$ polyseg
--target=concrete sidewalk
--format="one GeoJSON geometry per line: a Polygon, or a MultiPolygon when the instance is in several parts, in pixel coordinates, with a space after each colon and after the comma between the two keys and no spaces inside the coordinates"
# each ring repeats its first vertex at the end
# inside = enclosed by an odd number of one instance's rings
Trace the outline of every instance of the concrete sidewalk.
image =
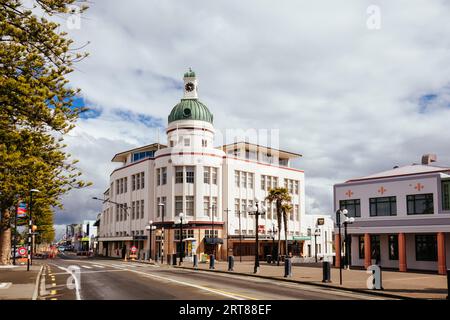
{"type": "MultiPolygon", "coordinates": [[[[374,292],[408,298],[429,299],[446,299],[447,295],[447,277],[440,275],[410,272],[382,271],[382,285],[384,289],[374,292]]],[[[261,262],[259,276],[282,280],[286,279],[323,286],[329,286],[358,291],[362,291],[366,293],[374,293],[373,290],[367,289],[366,281],[370,275],[364,270],[343,270],[343,285],[339,286],[339,269],[331,268],[331,277],[332,283],[322,283],[322,268],[315,266],[292,266],[292,278],[284,278],[284,267],[283,262],[278,266],[261,262]]],[[[253,275],[254,263],[250,261],[240,262],[235,261],[234,272],[247,275],[253,275]]],[[[215,261],[215,271],[227,272],[228,266],[226,262],[215,261]]],[[[209,263],[198,263],[199,270],[209,270],[209,263]]],[[[193,269],[192,263],[183,263],[182,267],[193,269]]]]}
{"type": "Polygon", "coordinates": [[[0,300],[31,300],[37,298],[38,288],[38,278],[40,274],[41,267],[40,263],[33,262],[33,266],[30,266],[30,271],[27,271],[27,265],[22,265],[0,266],[0,300]]]}

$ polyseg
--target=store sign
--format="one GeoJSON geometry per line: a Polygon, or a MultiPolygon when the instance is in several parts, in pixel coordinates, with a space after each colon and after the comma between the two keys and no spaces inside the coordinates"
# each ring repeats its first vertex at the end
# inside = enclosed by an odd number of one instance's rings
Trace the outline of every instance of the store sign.
{"type": "Polygon", "coordinates": [[[294,235],[293,240],[311,240],[311,237],[309,236],[295,236],[294,235]]]}
{"type": "Polygon", "coordinates": [[[325,223],[325,218],[318,218],[317,221],[317,225],[324,225],[325,223]]]}

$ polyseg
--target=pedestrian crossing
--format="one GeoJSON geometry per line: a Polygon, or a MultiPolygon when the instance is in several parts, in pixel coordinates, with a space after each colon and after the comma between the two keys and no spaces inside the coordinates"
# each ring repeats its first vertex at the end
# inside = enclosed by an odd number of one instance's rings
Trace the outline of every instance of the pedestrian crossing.
{"type": "Polygon", "coordinates": [[[135,269],[142,268],[146,268],[150,267],[155,268],[159,268],[159,266],[157,265],[146,264],[132,263],[108,263],[98,264],[94,263],[90,264],[89,265],[85,263],[86,264],[76,264],[74,265],[78,266],[81,270],[86,269],[86,271],[96,271],[99,269],[118,268],[122,269],[127,268],[131,268],[135,269]]]}

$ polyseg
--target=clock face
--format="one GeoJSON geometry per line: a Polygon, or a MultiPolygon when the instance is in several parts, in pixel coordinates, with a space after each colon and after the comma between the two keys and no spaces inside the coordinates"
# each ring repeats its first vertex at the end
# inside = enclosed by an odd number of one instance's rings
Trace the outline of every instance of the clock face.
{"type": "Polygon", "coordinates": [[[193,83],[191,82],[190,82],[186,84],[185,87],[186,91],[190,92],[194,90],[195,87],[193,83]]]}

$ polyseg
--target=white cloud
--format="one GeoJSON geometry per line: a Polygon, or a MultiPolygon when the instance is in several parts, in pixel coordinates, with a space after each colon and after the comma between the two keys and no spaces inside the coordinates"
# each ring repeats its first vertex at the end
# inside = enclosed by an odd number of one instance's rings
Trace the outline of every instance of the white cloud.
{"type": "MultiPolygon", "coordinates": [[[[148,115],[161,119],[165,123],[170,110],[181,98],[181,78],[184,71],[190,66],[198,73],[201,98],[214,114],[216,128],[226,129],[231,122],[234,128],[280,128],[282,148],[304,154],[298,165],[305,170],[309,208],[315,212],[331,212],[332,186],[335,182],[418,161],[423,152],[436,152],[443,163],[450,164],[448,119],[450,114],[449,104],[450,42],[449,4],[444,1],[314,1],[285,1],[278,3],[271,1],[197,1],[181,2],[159,1],[113,1],[92,3],[82,22],[81,29],[69,31],[79,45],[89,40],[90,57],[77,66],[77,70],[71,77],[72,83],[82,89],[86,98],[105,112],[99,118],[81,121],[70,147],[75,157],[80,158],[88,178],[96,180],[95,194],[106,188],[111,156],[116,152],[136,145],[155,142],[148,127],[114,118],[114,110],[120,109],[148,115]],[[381,30],[368,30],[366,8],[372,4],[379,5],[381,12],[381,30]],[[421,113],[420,98],[429,93],[438,97],[421,113]]],[[[77,210],[73,204],[88,200],[73,193],[65,200],[67,207],[77,210]]],[[[91,215],[100,208],[89,205],[83,214],[91,215]]]]}

